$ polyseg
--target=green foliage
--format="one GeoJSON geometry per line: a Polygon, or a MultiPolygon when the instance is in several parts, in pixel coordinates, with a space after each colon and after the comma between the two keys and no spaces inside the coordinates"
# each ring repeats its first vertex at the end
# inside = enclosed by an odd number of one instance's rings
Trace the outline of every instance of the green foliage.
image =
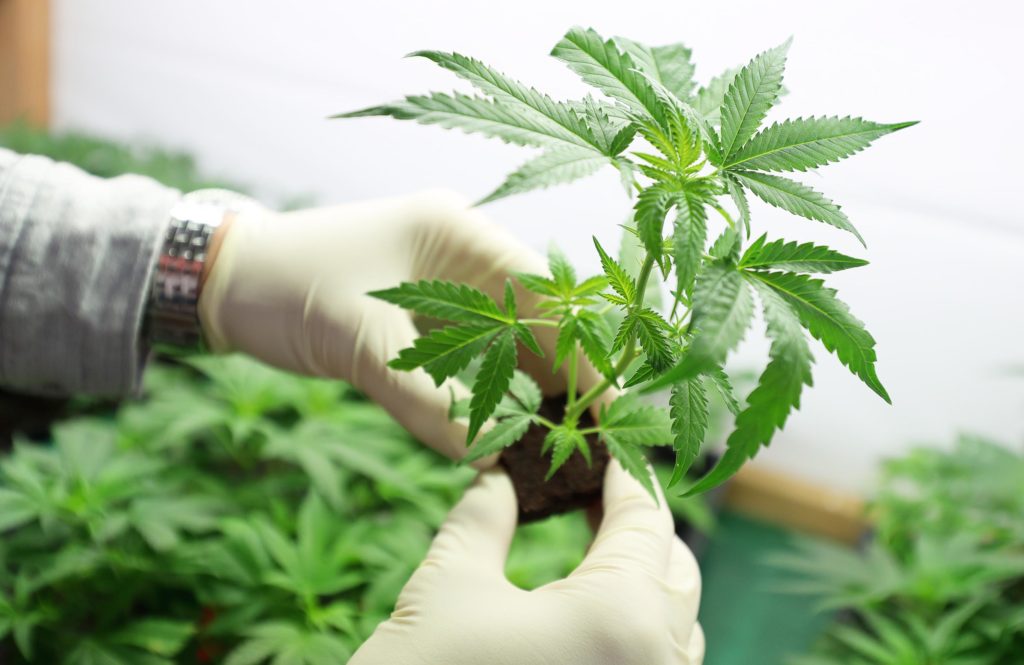
{"type": "Polygon", "coordinates": [[[975,437],[961,437],[954,449],[921,448],[884,464],[880,489],[869,510],[877,526],[874,538],[861,553],[824,543],[806,542],[776,559],[778,564],[796,575],[788,585],[792,591],[820,596],[822,608],[845,610],[850,620],[835,624],[812,654],[793,660],[793,665],[908,665],[912,663],[989,664],[1016,662],[1024,648],[1024,534],[1019,517],[1024,506],[1024,457],[1010,449],[975,437]]]}
{"type": "MultiPolygon", "coordinates": [[[[173,366],[156,364],[146,372],[146,400],[124,405],[112,415],[72,419],[54,429],[52,444],[21,440],[0,458],[0,658],[5,663],[144,665],[205,662],[334,664],[344,661],[391,611],[400,588],[424,556],[434,531],[472,477],[471,469],[454,466],[416,442],[382,411],[339,382],[293,377],[240,357],[198,358],[173,366]]],[[[591,536],[581,514],[519,532],[508,564],[511,578],[530,589],[567,574],[578,563],[591,536]]],[[[540,390],[529,378],[517,371],[497,412],[503,420],[528,419],[540,405],[540,390]]]]}
{"type": "MultiPolygon", "coordinates": [[[[876,372],[875,340],[830,287],[804,273],[830,273],[867,264],[821,245],[761,237],[750,242],[752,215],[748,194],[783,210],[861,236],[838,205],[809,186],[776,173],[807,172],[855,155],[877,139],[915,123],[878,123],[854,117],[822,116],[764,123],[781,96],[790,40],[698,86],[690,49],[679,43],[652,47],[623,37],[605,38],[592,29],[573,27],[551,52],[597,93],[576,100],[558,101],[464,55],[431,51],[417,53],[470,82],[484,97],[432,93],[342,116],[384,115],[455,128],[542,150],[482,201],[582,178],[606,164],[616,169],[636,199],[623,246],[631,260],[616,260],[594,239],[604,276],[580,283],[564,259],[552,257],[549,275],[518,275],[519,284],[540,298],[529,313],[517,314],[468,287],[431,283],[427,290],[407,285],[374,294],[405,308],[460,324],[431,333],[400,354],[393,367],[413,371],[421,367],[439,381],[463,369],[473,357],[483,356],[484,379],[476,378],[469,413],[471,438],[493,414],[501,422],[477,443],[477,456],[514,444],[531,422],[548,428],[553,470],[576,452],[589,456],[586,440],[577,436],[579,415],[609,386],[645,391],[672,388],[667,410],[673,435],[660,442],[676,449],[675,482],[680,481],[707,439],[706,398],[709,390],[721,395],[737,420],[723,459],[691,492],[706,490],[724,481],[771,439],[799,405],[803,386],[812,384],[807,331],[885,401],[890,399],[876,372]],[[552,368],[567,373],[569,390],[563,423],[497,413],[517,358],[508,329],[557,328],[552,368]],[[724,366],[752,323],[756,299],[765,310],[771,344],[768,364],[744,405],[734,397],[724,366]],[[602,383],[575,395],[581,357],[589,361],[604,377],[602,383]],[[670,280],[671,308],[658,303],[664,281],[670,280]]],[[[651,488],[641,443],[606,432],[608,422],[597,426],[610,452],[651,488]]]]}

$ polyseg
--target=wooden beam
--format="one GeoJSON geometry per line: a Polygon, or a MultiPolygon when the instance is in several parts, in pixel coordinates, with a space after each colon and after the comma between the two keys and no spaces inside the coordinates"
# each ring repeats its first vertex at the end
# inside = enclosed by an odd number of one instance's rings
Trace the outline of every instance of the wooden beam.
{"type": "Polygon", "coordinates": [[[21,118],[37,126],[46,126],[50,116],[50,37],[49,0],[0,0],[0,122],[5,123],[21,118]]]}
{"type": "Polygon", "coordinates": [[[736,512],[777,524],[786,528],[827,538],[852,545],[861,539],[868,527],[864,514],[864,502],[860,497],[839,492],[775,471],[748,465],[739,472],[727,486],[725,501],[727,506],[736,512]]]}

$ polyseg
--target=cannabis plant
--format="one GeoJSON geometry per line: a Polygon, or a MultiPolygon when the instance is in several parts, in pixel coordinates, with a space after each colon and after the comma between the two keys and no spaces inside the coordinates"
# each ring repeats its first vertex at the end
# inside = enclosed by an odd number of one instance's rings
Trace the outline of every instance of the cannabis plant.
{"type": "Polygon", "coordinates": [[[867,263],[824,246],[753,235],[748,194],[796,215],[862,237],[838,205],[810,187],[780,173],[807,172],[854,155],[878,138],[915,123],[882,124],[852,117],[827,116],[791,119],[764,126],[765,117],[780,97],[789,42],[759,54],[747,64],[696,86],[690,50],[681,44],[652,47],[625,38],[604,39],[591,29],[572,28],[551,51],[598,94],[560,102],[468,56],[436,51],[415,52],[471,83],[481,94],[431,92],[337,117],[386,116],[465,131],[540,150],[480,203],[586,176],[605,166],[615,169],[635,202],[628,227],[644,248],[634,266],[617,261],[594,239],[604,274],[581,280],[563,257],[552,255],[549,275],[518,274],[514,281],[540,301],[535,311],[520,312],[513,283],[508,283],[502,303],[467,285],[435,281],[404,283],[371,295],[449,324],[423,336],[390,363],[396,370],[426,370],[438,384],[482,356],[467,409],[470,459],[498,452],[522,439],[532,425],[546,430],[543,449],[550,452],[549,478],[577,452],[590,459],[589,434],[597,434],[612,456],[653,492],[642,451],[645,446],[672,444],[676,463],[669,485],[679,483],[694,461],[705,438],[709,391],[721,392],[737,416],[723,458],[688,491],[703,492],[725,481],[781,428],[812,379],[808,332],[884,401],[891,401],[876,373],[875,340],[832,289],[812,275],[860,267],[867,263]],[[541,394],[528,378],[515,374],[519,346],[540,355],[534,331],[542,326],[559,330],[552,368],[567,364],[567,395],[558,419],[538,414],[541,394]],[[771,358],[742,408],[734,397],[723,363],[744,336],[754,315],[756,293],[765,315],[771,358]],[[580,424],[589,407],[612,385],[627,391],[601,413],[598,424],[580,424]],[[578,365],[585,357],[604,377],[603,381],[577,395],[578,365]],[[669,410],[642,405],[634,393],[671,388],[669,410]],[[667,279],[672,303],[661,312],[651,306],[648,294],[661,288],[667,279]],[[476,439],[486,421],[493,416],[498,424],[476,439]]]}
{"type": "Polygon", "coordinates": [[[1015,663],[1024,658],[1024,529],[1019,518],[1024,507],[1024,458],[1020,453],[983,439],[965,436],[951,449],[922,448],[884,464],[880,490],[869,511],[877,527],[872,540],[861,553],[824,543],[804,542],[792,552],[775,558],[777,563],[798,576],[789,589],[821,597],[822,608],[844,610],[843,619],[831,627],[814,653],[794,661],[794,665],[971,665],[1015,663]]]}

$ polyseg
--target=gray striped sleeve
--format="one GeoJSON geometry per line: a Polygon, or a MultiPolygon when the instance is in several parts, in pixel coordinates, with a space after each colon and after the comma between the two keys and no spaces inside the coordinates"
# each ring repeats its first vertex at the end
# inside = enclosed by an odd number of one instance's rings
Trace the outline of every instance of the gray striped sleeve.
{"type": "Polygon", "coordinates": [[[147,351],[139,334],[148,286],[169,212],[181,194],[142,176],[124,176],[107,180],[93,177],[72,166],[37,156],[23,156],[0,148],[0,385],[24,392],[67,395],[77,393],[120,395],[136,389],[147,351]]]}

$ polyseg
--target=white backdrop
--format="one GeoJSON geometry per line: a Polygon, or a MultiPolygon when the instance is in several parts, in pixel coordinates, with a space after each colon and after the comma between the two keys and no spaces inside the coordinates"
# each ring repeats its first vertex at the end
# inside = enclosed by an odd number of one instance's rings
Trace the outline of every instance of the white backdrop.
{"type": "MultiPolygon", "coordinates": [[[[384,119],[326,121],[324,116],[431,89],[450,89],[454,80],[429,63],[401,58],[411,50],[432,48],[470,53],[558,97],[580,96],[583,86],[558,62],[545,56],[567,27],[579,24],[653,43],[684,41],[693,48],[702,80],[794,35],[786,81],[790,91],[777,114],[859,114],[878,121],[921,120],[922,125],[883,139],[866,153],[808,178],[841,203],[869,242],[866,252],[840,232],[755,204],[755,226],[778,236],[825,241],[873,263],[830,280],[879,340],[879,373],[895,401],[887,407],[825,352],[819,350],[814,389],[806,394],[802,409],[757,461],[846,488],[869,488],[875,461],[920,441],[946,442],[958,431],[981,432],[1015,444],[1024,437],[1024,377],[1010,378],[1006,368],[1024,364],[1023,224],[1018,193],[1024,140],[1018,126],[1023,99],[1019,67],[1024,9],[1006,0],[829,3],[812,0],[617,3],[580,0],[506,3],[465,0],[370,2],[211,0],[56,0],[54,11],[54,124],[124,139],[143,139],[196,152],[204,168],[252,184],[269,201],[302,192],[328,203],[444,185],[478,198],[528,155],[523,150],[476,137],[384,119]]],[[[542,250],[554,240],[583,268],[597,269],[590,243],[578,240],[593,233],[613,245],[629,205],[612,172],[583,182],[492,204],[487,213],[542,250]]],[[[732,365],[740,369],[764,362],[764,344],[744,344],[732,365]]]]}

